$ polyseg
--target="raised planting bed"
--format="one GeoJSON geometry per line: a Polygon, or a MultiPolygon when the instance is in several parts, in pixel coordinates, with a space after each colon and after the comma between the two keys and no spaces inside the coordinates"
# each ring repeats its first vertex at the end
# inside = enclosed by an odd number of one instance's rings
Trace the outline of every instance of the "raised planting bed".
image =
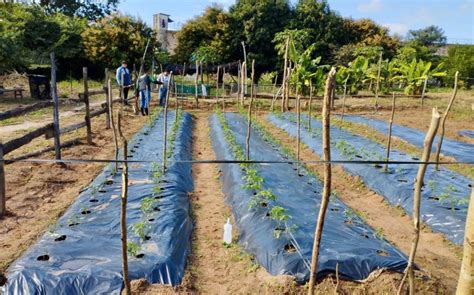
{"type": "MultiPolygon", "coordinates": [[[[431,227],[433,231],[445,234],[449,240],[456,244],[461,245],[463,241],[468,202],[471,189],[471,181],[464,176],[443,168],[437,171],[432,166],[428,166],[425,177],[421,205],[421,217],[424,222],[431,227]]],[[[390,204],[402,207],[407,213],[412,214],[414,183],[418,169],[418,165],[410,164],[390,164],[386,173],[382,164],[341,164],[348,173],[361,177],[367,187],[384,197],[390,204]]],[[[356,160],[362,161],[366,160],[385,161],[386,147],[362,136],[356,135],[338,127],[331,127],[331,146],[332,160],[341,160],[345,161],[356,160]]],[[[312,121],[312,129],[310,133],[306,127],[307,115],[302,115],[301,134],[301,140],[318,155],[322,156],[321,123],[316,120],[312,121]]],[[[296,136],[297,132],[296,115],[287,113],[278,115],[274,114],[267,115],[268,120],[276,126],[284,130],[292,136],[296,136]]],[[[417,157],[393,149],[390,154],[390,161],[420,161],[417,157]]]]}
{"type": "MultiPolygon", "coordinates": [[[[459,161],[472,162],[474,161],[474,144],[471,144],[451,139],[444,137],[441,149],[441,154],[452,157],[459,161]]],[[[421,148],[423,147],[423,142],[425,135],[425,133],[416,129],[395,124],[393,124],[392,131],[393,136],[399,137],[409,143],[421,148]]],[[[386,121],[355,115],[345,115],[344,120],[360,124],[364,124],[383,133],[388,134],[389,125],[386,121]]],[[[432,150],[435,151],[439,137],[435,137],[432,150]]]]}
{"type": "MultiPolygon", "coordinates": [[[[272,275],[292,275],[299,282],[308,281],[315,226],[321,200],[322,184],[315,176],[310,174],[302,167],[298,172],[295,165],[290,163],[276,164],[221,164],[223,188],[227,204],[231,207],[239,232],[239,243],[272,275]]],[[[335,273],[338,265],[341,278],[353,280],[362,280],[368,277],[370,273],[377,269],[384,268],[394,271],[403,271],[407,264],[405,255],[383,238],[383,234],[372,229],[352,210],[333,195],[330,202],[323,233],[318,268],[318,274],[322,276],[331,273],[335,273]]],[[[228,113],[224,115],[220,113],[210,117],[212,145],[219,160],[243,160],[244,156],[247,125],[246,119],[237,114],[228,113]]],[[[278,161],[292,161],[291,157],[283,153],[280,146],[269,135],[259,128],[251,131],[250,159],[255,160],[278,161]]]]}
{"type": "MultiPolygon", "coordinates": [[[[113,164],[106,167],[87,188],[82,191],[76,200],[58,221],[46,234],[7,270],[6,294],[120,294],[123,284],[121,264],[120,211],[121,197],[121,169],[115,173],[113,164]]],[[[129,163],[129,184],[127,211],[129,273],[131,279],[145,278],[148,282],[177,285],[182,281],[187,254],[190,250],[190,236],[192,229],[192,224],[188,194],[193,188],[190,163],[171,163],[164,175],[158,163],[129,163]]],[[[163,115],[162,114],[149,126],[144,127],[129,143],[129,160],[148,160],[162,162],[162,153],[163,115]]],[[[183,160],[191,160],[191,142],[192,120],[188,113],[180,113],[176,124],[172,124],[176,115],[172,112],[168,114],[169,132],[170,159],[183,160]]]]}

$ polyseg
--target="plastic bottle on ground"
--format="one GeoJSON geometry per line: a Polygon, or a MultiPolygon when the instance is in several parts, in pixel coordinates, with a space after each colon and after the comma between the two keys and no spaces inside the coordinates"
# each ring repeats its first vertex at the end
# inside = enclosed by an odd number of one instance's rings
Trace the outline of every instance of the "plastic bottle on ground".
{"type": "Polygon", "coordinates": [[[224,243],[229,244],[233,243],[232,242],[232,226],[230,222],[230,217],[229,219],[228,217],[227,222],[224,226],[224,232],[223,239],[224,243]]]}

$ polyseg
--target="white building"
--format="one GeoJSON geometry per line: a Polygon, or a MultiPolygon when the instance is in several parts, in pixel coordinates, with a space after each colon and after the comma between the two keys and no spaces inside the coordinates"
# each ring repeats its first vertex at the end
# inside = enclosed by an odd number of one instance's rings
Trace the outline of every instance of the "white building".
{"type": "Polygon", "coordinates": [[[169,23],[173,22],[173,21],[168,14],[160,13],[156,13],[153,18],[153,28],[157,34],[158,40],[160,43],[162,48],[167,51],[171,54],[173,54],[175,49],[177,45],[177,40],[176,35],[177,31],[173,31],[169,29],[169,23]]]}

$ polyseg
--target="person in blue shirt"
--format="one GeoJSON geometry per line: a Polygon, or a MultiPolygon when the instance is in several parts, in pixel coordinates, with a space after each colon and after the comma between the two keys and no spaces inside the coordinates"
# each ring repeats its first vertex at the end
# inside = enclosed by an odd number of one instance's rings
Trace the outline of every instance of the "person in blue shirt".
{"type": "Polygon", "coordinates": [[[122,97],[124,105],[128,105],[127,98],[128,100],[128,94],[129,90],[132,85],[132,81],[129,69],[127,67],[127,63],[126,61],[122,61],[122,65],[117,69],[116,74],[116,79],[118,84],[120,88],[120,96],[121,94],[121,97],[123,92],[123,97],[122,97]],[[122,75],[123,77],[123,82],[122,79],[122,75]]]}

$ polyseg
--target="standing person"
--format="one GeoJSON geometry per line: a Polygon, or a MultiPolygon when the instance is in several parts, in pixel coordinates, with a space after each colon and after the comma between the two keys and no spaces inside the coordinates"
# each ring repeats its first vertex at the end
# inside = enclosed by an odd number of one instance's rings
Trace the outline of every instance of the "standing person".
{"type": "Polygon", "coordinates": [[[126,61],[122,61],[122,65],[117,69],[116,74],[116,79],[118,84],[120,88],[120,95],[122,99],[124,105],[128,105],[128,101],[127,103],[129,89],[132,85],[132,81],[129,69],[127,67],[127,63],[126,61]],[[123,82],[122,79],[122,75],[123,77],[123,82]],[[122,98],[122,94],[123,92],[123,96],[122,98]]]}
{"type": "Polygon", "coordinates": [[[168,69],[167,69],[157,77],[157,81],[161,83],[161,86],[159,92],[159,104],[160,106],[164,106],[166,97],[167,97],[168,87],[168,83],[170,78],[169,73],[170,73],[168,69]]]}
{"type": "Polygon", "coordinates": [[[144,74],[138,78],[138,89],[140,100],[140,109],[143,116],[148,115],[149,113],[149,105],[151,98],[151,83],[158,84],[162,84],[162,82],[158,81],[151,76],[143,70],[144,74]]]}

